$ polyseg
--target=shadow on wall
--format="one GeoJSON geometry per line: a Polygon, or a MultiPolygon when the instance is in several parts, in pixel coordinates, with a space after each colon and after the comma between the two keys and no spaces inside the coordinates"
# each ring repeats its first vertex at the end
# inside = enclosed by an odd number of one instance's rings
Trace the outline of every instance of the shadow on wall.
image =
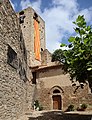
{"type": "Polygon", "coordinates": [[[40,115],[42,116],[34,117],[29,117],[29,119],[27,120],[92,120],[92,115],[86,115],[72,114],[67,113],[69,114],[65,113],[61,112],[63,111],[51,111],[49,112],[44,112],[40,115]]]}

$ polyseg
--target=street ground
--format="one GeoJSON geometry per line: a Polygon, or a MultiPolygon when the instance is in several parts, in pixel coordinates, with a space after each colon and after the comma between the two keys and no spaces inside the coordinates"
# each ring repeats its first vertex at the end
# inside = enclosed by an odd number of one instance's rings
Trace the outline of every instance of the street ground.
{"type": "Polygon", "coordinates": [[[33,111],[28,113],[27,113],[19,119],[17,120],[92,120],[92,111],[77,112],[77,111],[72,112],[68,112],[56,111],[33,111]]]}

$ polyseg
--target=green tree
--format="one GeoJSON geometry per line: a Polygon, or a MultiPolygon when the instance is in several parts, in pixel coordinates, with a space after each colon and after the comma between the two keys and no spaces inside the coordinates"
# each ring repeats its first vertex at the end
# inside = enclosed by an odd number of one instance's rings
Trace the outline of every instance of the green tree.
{"type": "MultiPolygon", "coordinates": [[[[65,51],[64,50],[65,61],[65,65],[67,65],[67,70],[70,74],[71,80],[76,79],[76,81],[79,81],[79,83],[86,83],[84,82],[88,81],[91,88],[92,88],[92,30],[91,26],[87,26],[86,22],[83,15],[81,16],[79,15],[75,22],[72,22],[76,25],[75,29],[74,29],[77,35],[73,37],[70,37],[68,41],[69,41],[69,46],[68,44],[69,49],[65,51]]],[[[61,44],[61,48],[63,45],[65,44],[61,44]]]]}
{"type": "Polygon", "coordinates": [[[63,62],[65,61],[64,54],[64,53],[62,49],[58,49],[54,51],[52,55],[52,62],[56,61],[63,62]]]}

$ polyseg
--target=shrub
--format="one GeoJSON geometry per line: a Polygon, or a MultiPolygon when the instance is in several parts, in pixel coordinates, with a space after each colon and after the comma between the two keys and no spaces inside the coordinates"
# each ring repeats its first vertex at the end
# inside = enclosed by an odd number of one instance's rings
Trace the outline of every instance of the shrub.
{"type": "Polygon", "coordinates": [[[35,105],[35,109],[37,109],[39,107],[39,103],[37,99],[34,104],[35,105]]]}
{"type": "Polygon", "coordinates": [[[41,104],[39,107],[39,111],[43,110],[43,108],[41,104]]]}
{"type": "Polygon", "coordinates": [[[85,110],[87,108],[87,104],[83,103],[81,106],[81,109],[85,110]]]}
{"type": "Polygon", "coordinates": [[[75,110],[80,111],[80,107],[76,107],[78,108],[75,110]]]}
{"type": "Polygon", "coordinates": [[[69,105],[66,111],[74,111],[74,105],[70,104],[72,105],[69,105]]]}
{"type": "Polygon", "coordinates": [[[34,103],[35,109],[36,110],[40,111],[43,110],[43,107],[40,105],[38,100],[37,99],[34,103]]]}
{"type": "Polygon", "coordinates": [[[82,103],[80,107],[77,107],[77,111],[83,111],[87,108],[87,104],[83,103],[83,105],[82,103]]]}

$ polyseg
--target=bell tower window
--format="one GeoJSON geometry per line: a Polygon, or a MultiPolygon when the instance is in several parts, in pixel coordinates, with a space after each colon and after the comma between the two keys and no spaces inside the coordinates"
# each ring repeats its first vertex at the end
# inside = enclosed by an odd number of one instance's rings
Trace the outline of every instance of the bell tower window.
{"type": "Polygon", "coordinates": [[[20,24],[24,23],[24,17],[25,19],[24,11],[21,11],[19,14],[19,22],[20,24]]]}

